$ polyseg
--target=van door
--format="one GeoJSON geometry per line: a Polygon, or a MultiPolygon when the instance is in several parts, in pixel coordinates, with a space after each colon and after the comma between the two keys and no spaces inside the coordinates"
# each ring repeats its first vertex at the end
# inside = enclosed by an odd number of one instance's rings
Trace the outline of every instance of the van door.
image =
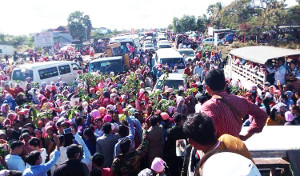
{"type": "Polygon", "coordinates": [[[58,66],[58,68],[60,75],[61,76],[63,81],[67,83],[70,83],[75,79],[72,73],[71,72],[71,68],[69,64],[64,65],[58,66]]]}
{"type": "Polygon", "coordinates": [[[77,77],[79,74],[79,72],[82,73],[82,70],[80,66],[75,63],[71,63],[72,72],[71,70],[73,77],[73,79],[77,78],[77,77]]]}

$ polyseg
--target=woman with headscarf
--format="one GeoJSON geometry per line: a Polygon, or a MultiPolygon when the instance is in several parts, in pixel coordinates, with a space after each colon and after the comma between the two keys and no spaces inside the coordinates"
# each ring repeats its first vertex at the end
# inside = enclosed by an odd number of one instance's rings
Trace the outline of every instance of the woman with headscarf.
{"type": "Polygon", "coordinates": [[[9,105],[5,103],[1,105],[1,112],[3,117],[7,117],[8,113],[10,109],[9,105]]]}
{"type": "Polygon", "coordinates": [[[177,111],[176,112],[186,115],[187,113],[187,107],[184,103],[184,98],[182,96],[178,96],[176,100],[177,109],[176,107],[177,111]]]}

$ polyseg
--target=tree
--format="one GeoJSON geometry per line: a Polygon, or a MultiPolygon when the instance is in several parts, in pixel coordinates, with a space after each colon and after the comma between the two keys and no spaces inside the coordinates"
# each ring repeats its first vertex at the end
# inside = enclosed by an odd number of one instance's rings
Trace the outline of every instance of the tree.
{"type": "Polygon", "coordinates": [[[179,19],[180,18],[174,17],[173,19],[173,23],[172,21],[173,28],[175,32],[182,32],[193,31],[197,30],[196,20],[195,16],[184,15],[183,17],[179,19]]]}
{"type": "MultiPolygon", "coordinates": [[[[295,5],[297,6],[290,7],[287,11],[287,13],[286,24],[293,25],[299,25],[300,23],[300,5],[295,5]]],[[[300,0],[299,1],[300,3],[300,0]]]]}
{"type": "Polygon", "coordinates": [[[92,24],[90,19],[88,15],[84,15],[84,13],[79,11],[75,11],[70,14],[68,18],[68,28],[72,37],[81,41],[85,40],[89,40],[90,38],[92,28],[92,24]]]}
{"type": "Polygon", "coordinates": [[[219,16],[221,15],[219,15],[223,7],[221,3],[222,2],[218,2],[214,4],[208,6],[207,11],[207,13],[209,16],[211,24],[209,25],[215,26],[217,28],[221,27],[220,26],[220,20],[219,16]]]}
{"type": "Polygon", "coordinates": [[[196,23],[197,29],[198,30],[201,32],[204,32],[206,30],[207,26],[206,25],[206,21],[204,20],[207,20],[203,17],[199,16],[197,19],[196,23]]]}
{"type": "Polygon", "coordinates": [[[180,20],[179,23],[180,21],[180,25],[182,29],[182,32],[186,32],[192,30],[190,31],[195,31],[197,29],[196,24],[196,20],[195,16],[184,15],[180,20]]]}
{"type": "Polygon", "coordinates": [[[179,20],[179,18],[175,17],[174,17],[172,22],[173,28],[175,32],[181,32],[182,31],[181,28],[179,20]]]}

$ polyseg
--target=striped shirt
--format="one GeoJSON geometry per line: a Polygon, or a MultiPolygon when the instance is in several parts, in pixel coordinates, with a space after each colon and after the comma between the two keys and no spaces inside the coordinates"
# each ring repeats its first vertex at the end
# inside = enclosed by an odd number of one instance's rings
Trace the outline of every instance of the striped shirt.
{"type": "Polygon", "coordinates": [[[230,105],[235,107],[236,109],[241,114],[240,118],[235,112],[233,112],[228,105],[213,97],[202,105],[200,111],[208,116],[213,120],[217,135],[219,137],[224,134],[229,134],[238,137],[242,127],[243,122],[242,118],[249,114],[253,119],[247,132],[261,132],[267,118],[267,114],[256,105],[250,102],[244,98],[229,94],[225,92],[222,92],[217,94],[227,101],[230,105]]]}

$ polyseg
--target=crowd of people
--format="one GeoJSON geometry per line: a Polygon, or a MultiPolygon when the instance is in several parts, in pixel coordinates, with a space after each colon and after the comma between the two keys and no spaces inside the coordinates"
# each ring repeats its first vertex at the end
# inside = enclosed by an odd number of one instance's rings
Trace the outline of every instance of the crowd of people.
{"type": "MultiPolygon", "coordinates": [[[[177,88],[163,87],[161,91],[151,92],[147,88],[152,88],[159,77],[166,72],[175,73],[176,69],[161,65],[152,69],[149,62],[152,58],[152,53],[140,53],[131,60],[131,68],[128,72],[119,74],[111,73],[109,75],[98,72],[81,74],[72,84],[67,84],[59,77],[57,82],[34,84],[28,77],[26,89],[19,86],[11,87],[8,83],[13,66],[2,63],[0,76],[1,82],[0,103],[1,107],[0,142],[1,175],[44,176],[48,175],[59,176],[132,176],[136,175],[143,176],[158,175],[162,176],[193,175],[201,174],[216,175],[222,166],[217,164],[212,167],[208,167],[210,162],[217,156],[222,160],[222,156],[237,158],[237,163],[246,163],[249,170],[248,174],[259,173],[247,148],[243,141],[248,139],[255,133],[260,133],[265,125],[300,125],[300,92],[292,91],[284,84],[273,85],[267,82],[264,86],[261,94],[258,94],[258,87],[254,86],[251,91],[241,91],[240,86],[225,78],[222,68],[221,52],[210,53],[205,51],[197,53],[197,59],[188,61],[184,72],[187,76],[187,84],[177,88]],[[249,126],[248,131],[241,135],[242,126],[249,126]]],[[[231,168],[237,173],[239,169],[234,162],[223,160],[228,164],[227,168],[231,168]]]]}

